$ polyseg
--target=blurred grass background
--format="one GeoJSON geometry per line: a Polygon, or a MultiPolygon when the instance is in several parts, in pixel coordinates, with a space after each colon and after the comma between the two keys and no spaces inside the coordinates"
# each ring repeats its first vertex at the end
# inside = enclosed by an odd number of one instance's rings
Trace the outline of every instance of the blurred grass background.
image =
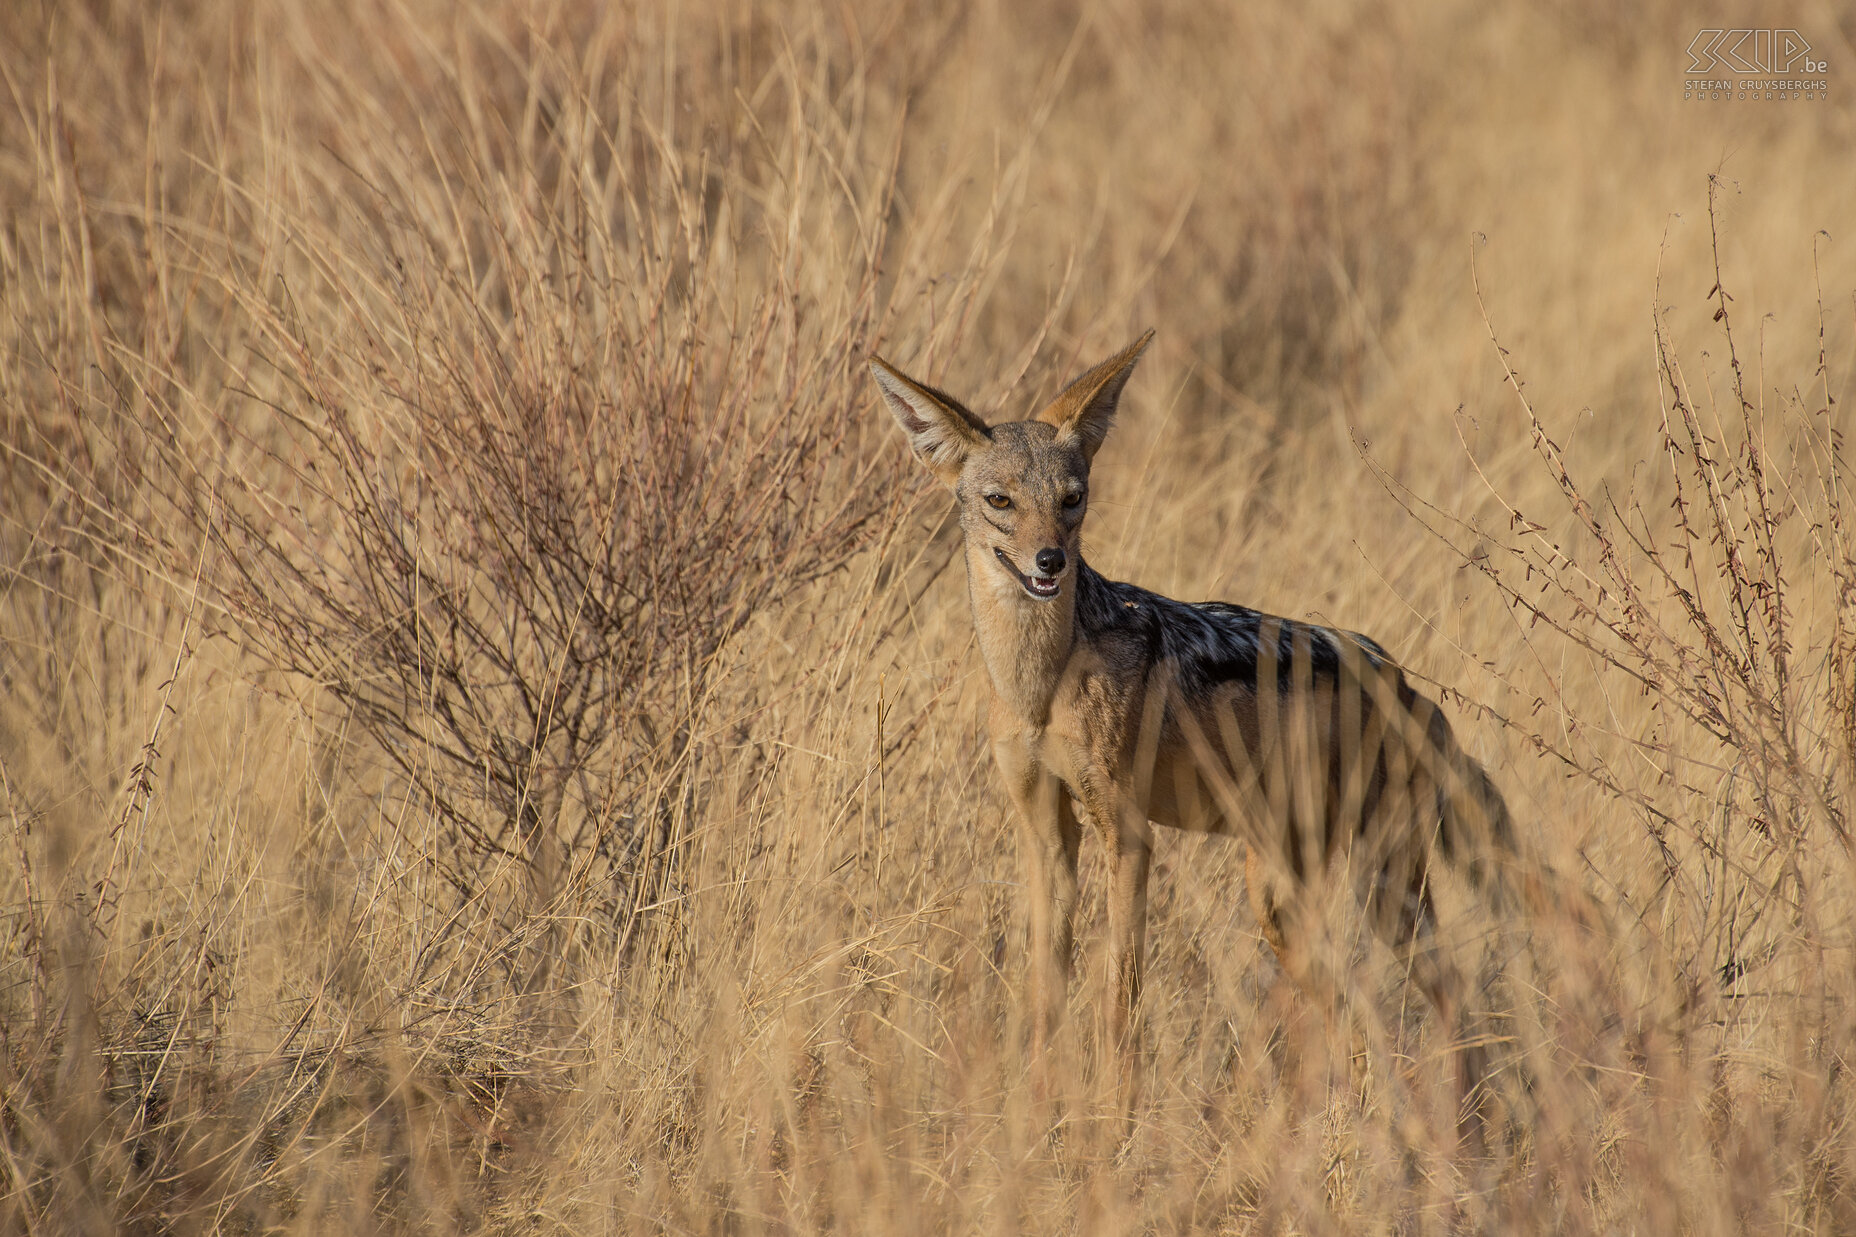
{"type": "Polygon", "coordinates": [[[1840,506],[1856,311],[1849,13],[1580,4],[1047,5],[449,4],[371,0],[27,3],[0,21],[0,677],[0,1218],[14,1232],[397,1231],[882,1232],[1847,1231],[1856,1226],[1848,1070],[1856,979],[1845,817],[1856,732],[1856,591],[1840,506]],[[1094,1089],[1099,895],[1086,903],[1065,1094],[1051,1117],[1028,1086],[1014,828],[981,735],[985,698],[946,499],[912,464],[862,371],[873,350],[997,415],[1018,416],[1149,324],[1160,330],[1100,463],[1087,549],[1108,575],[1370,632],[1440,694],[1541,856],[1606,909],[1608,927],[1536,907],[1512,1052],[1529,1063],[1496,1156],[1458,1157],[1445,1048],[1383,954],[1352,948],[1346,1009],[1322,1009],[1282,977],[1239,896],[1242,850],[1224,840],[1162,839],[1150,942],[1148,1081],[1131,1141],[1094,1089]],[[1828,100],[1684,102],[1685,49],[1702,26],[1795,26],[1831,64],[1828,100]]]}

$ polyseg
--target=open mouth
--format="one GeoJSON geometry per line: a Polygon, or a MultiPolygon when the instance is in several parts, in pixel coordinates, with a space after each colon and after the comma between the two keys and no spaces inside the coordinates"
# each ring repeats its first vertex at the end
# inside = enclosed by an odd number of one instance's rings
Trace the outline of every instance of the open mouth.
{"type": "Polygon", "coordinates": [[[1060,594],[1060,583],[1058,578],[1024,574],[1018,570],[1002,549],[995,548],[995,552],[1000,561],[1018,580],[1027,593],[1033,597],[1042,600],[1052,599],[1060,594]]]}

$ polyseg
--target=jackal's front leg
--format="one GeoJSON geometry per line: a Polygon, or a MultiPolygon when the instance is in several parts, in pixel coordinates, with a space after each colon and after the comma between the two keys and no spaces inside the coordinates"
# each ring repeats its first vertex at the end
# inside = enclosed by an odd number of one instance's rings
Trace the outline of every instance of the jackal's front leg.
{"type": "Polygon", "coordinates": [[[1138,1097],[1142,1042],[1140,1013],[1149,876],[1152,847],[1152,828],[1135,798],[1118,787],[1091,787],[1080,806],[1101,840],[1108,874],[1108,986],[1104,1045],[1115,1060],[1120,1105],[1130,1120],[1138,1097]]]}
{"type": "Polygon", "coordinates": [[[1139,1012],[1144,968],[1144,948],[1151,849],[1151,827],[1130,810],[1118,805],[1101,829],[1110,873],[1108,896],[1109,941],[1108,958],[1110,993],[1107,1033],[1119,1057],[1123,1105],[1131,1110],[1135,1099],[1141,1037],[1139,1012]]]}
{"type": "Polygon", "coordinates": [[[1042,1063],[1064,1014],[1073,945],[1073,923],[1078,890],[1077,865],[1081,830],[1066,790],[1016,743],[997,743],[995,753],[1021,820],[1021,841],[1026,892],[1029,903],[1033,1057],[1042,1063]]]}

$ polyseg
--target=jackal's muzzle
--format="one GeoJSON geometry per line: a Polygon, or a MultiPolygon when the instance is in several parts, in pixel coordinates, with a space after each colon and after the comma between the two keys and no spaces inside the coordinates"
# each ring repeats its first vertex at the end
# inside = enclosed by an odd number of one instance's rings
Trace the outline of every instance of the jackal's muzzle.
{"type": "Polygon", "coordinates": [[[1061,592],[1060,576],[1067,564],[1063,551],[1054,549],[1040,550],[1036,556],[1037,572],[1029,575],[1020,571],[1003,549],[995,547],[995,553],[999,560],[1018,581],[1029,595],[1040,600],[1055,599],[1061,592]]]}

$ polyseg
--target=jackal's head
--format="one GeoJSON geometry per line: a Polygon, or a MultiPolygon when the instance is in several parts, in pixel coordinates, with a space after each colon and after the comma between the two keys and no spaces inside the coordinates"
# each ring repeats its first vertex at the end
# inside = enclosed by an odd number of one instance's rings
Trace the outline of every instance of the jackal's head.
{"type": "Polygon", "coordinates": [[[1106,435],[1126,381],[1153,333],[1151,329],[1122,351],[1080,376],[1032,419],[990,426],[946,393],[911,380],[879,358],[871,358],[872,374],[917,457],[956,494],[972,572],[986,558],[997,564],[996,583],[1015,584],[1025,597],[1045,602],[1062,596],[1079,560],[1079,532],[1087,507],[1091,461],[1106,435]]]}

